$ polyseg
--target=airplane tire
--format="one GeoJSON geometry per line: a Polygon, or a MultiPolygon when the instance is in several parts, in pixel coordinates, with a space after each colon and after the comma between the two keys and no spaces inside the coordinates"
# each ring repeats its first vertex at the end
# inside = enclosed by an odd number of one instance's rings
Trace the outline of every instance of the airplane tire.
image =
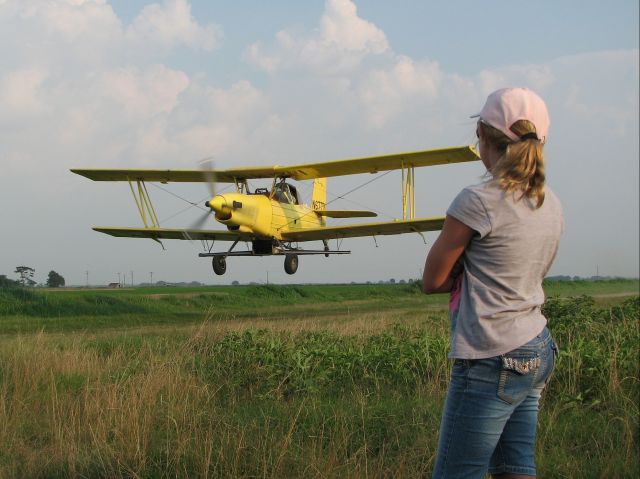
{"type": "Polygon", "coordinates": [[[224,256],[213,256],[212,261],[212,266],[214,271],[216,275],[223,275],[226,271],[226,257],[224,256]]]}
{"type": "Polygon", "coordinates": [[[290,275],[294,274],[297,271],[298,267],[298,256],[294,254],[287,254],[285,257],[284,268],[286,273],[290,275]]]}

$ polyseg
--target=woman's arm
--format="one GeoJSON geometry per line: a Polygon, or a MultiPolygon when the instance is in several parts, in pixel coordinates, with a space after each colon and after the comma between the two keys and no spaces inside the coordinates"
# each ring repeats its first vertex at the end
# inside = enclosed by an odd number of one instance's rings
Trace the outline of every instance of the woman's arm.
{"type": "Polygon", "coordinates": [[[451,274],[456,262],[461,256],[471,239],[475,231],[453,217],[447,216],[440,234],[428,254],[424,268],[422,289],[424,293],[428,294],[446,292],[451,290],[455,276],[451,274]]]}

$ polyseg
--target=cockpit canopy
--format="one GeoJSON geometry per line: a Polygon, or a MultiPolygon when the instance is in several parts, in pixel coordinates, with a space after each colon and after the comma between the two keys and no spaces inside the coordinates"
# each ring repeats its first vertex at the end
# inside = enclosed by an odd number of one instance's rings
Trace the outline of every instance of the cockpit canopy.
{"type": "Polygon", "coordinates": [[[297,190],[295,186],[282,182],[276,184],[273,191],[273,198],[277,201],[281,203],[296,205],[300,204],[297,190]]]}

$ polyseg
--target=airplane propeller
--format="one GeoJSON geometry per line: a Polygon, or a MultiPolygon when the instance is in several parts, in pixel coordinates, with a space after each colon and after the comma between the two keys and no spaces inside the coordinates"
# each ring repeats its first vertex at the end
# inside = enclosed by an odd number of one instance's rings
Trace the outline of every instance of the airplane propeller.
{"type": "Polygon", "coordinates": [[[199,162],[203,177],[208,188],[211,198],[214,198],[216,195],[216,179],[213,158],[209,157],[204,159],[199,162]]]}
{"type": "Polygon", "coordinates": [[[211,210],[207,211],[205,211],[199,218],[190,225],[189,229],[192,230],[197,230],[202,229],[208,218],[211,213],[211,210]]]}
{"type": "MultiPolygon", "coordinates": [[[[210,200],[216,196],[216,181],[214,164],[211,156],[200,161],[199,164],[201,171],[209,192],[210,198],[204,204],[208,209],[190,225],[189,230],[197,230],[202,229],[210,214],[214,213],[214,211],[210,204],[210,200]]],[[[185,237],[190,240],[189,234],[185,232],[185,237]]]]}

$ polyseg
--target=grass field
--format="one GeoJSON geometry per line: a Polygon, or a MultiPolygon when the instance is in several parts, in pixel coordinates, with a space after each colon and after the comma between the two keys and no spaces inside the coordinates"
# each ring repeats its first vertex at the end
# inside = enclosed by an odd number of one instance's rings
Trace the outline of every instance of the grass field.
{"type": "MultiPolygon", "coordinates": [[[[447,299],[445,295],[423,296],[414,285],[294,285],[113,290],[41,291],[0,287],[0,477],[428,477],[434,459],[440,415],[449,373],[447,299]]],[[[578,478],[639,477],[638,439],[640,391],[638,357],[640,349],[638,281],[554,282],[544,286],[549,298],[544,308],[562,352],[559,365],[543,399],[538,447],[539,477],[578,478]]]]}

